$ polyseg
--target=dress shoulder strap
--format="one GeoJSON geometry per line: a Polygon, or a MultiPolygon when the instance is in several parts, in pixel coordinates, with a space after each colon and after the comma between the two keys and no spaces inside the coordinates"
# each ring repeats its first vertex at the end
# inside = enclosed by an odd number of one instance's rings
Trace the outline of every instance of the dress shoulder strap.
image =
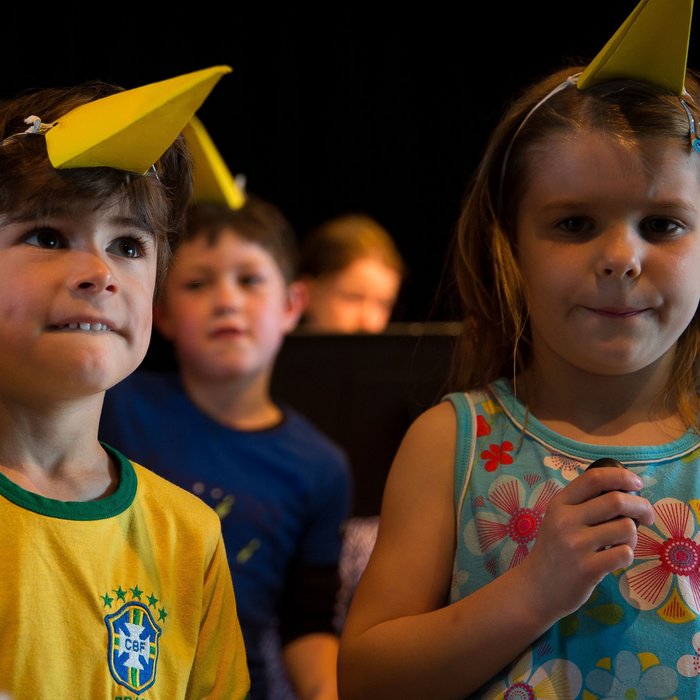
{"type": "Polygon", "coordinates": [[[443,399],[450,401],[455,410],[457,422],[457,433],[455,449],[455,461],[454,466],[455,488],[454,492],[455,504],[455,511],[458,524],[460,521],[461,512],[466,495],[473,466],[476,447],[476,429],[477,423],[476,418],[475,403],[483,399],[482,392],[473,393],[461,392],[453,392],[446,395],[443,399]]]}

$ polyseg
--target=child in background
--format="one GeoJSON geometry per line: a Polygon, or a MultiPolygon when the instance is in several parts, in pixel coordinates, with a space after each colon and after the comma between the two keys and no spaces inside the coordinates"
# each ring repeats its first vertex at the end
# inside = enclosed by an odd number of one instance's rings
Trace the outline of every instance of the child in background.
{"type": "Polygon", "coordinates": [[[541,80],[515,101],[494,131],[471,187],[459,224],[455,270],[466,312],[461,385],[467,392],[451,394],[416,420],[399,449],[386,486],[376,547],[354,598],[341,641],[339,679],[342,700],[382,698],[697,698],[700,652],[700,565],[698,385],[700,338],[700,144],[696,130],[700,96],[698,74],[685,68],[692,1],[644,0],[588,69],[569,68],[541,80]],[[586,468],[599,458],[612,458],[628,468],[586,468]]]}
{"type": "Polygon", "coordinates": [[[295,281],[297,256],[295,233],[277,207],[248,193],[241,208],[210,202],[194,204],[189,211],[185,238],[177,249],[161,295],[155,306],[155,324],[161,335],[173,343],[179,372],[140,371],[107,393],[101,428],[102,439],[153,465],[158,473],[197,494],[219,512],[236,589],[237,602],[248,656],[252,697],[267,700],[274,696],[263,651],[270,634],[280,634],[286,671],[299,698],[337,698],[336,668],[338,637],[332,621],[337,592],[341,529],[350,507],[350,473],[345,454],[300,414],[270,397],[269,386],[274,362],[286,334],[294,329],[302,309],[300,290],[295,281]]]}
{"type": "Polygon", "coordinates": [[[131,373],[142,361],[149,343],[154,292],[191,191],[191,169],[180,131],[227,67],[192,73],[131,91],[102,83],[36,91],[0,103],[0,518],[3,529],[0,569],[3,591],[0,601],[0,696],[14,699],[147,697],[154,700],[248,697],[249,679],[229,569],[217,515],[199,500],[98,441],[98,423],[105,391],[131,373]]]}
{"type": "Polygon", "coordinates": [[[347,214],[326,221],[304,237],[301,248],[300,277],[305,293],[305,310],[300,329],[322,333],[379,333],[385,330],[391,317],[405,272],[403,260],[390,234],[373,218],[360,214],[347,214]]]}

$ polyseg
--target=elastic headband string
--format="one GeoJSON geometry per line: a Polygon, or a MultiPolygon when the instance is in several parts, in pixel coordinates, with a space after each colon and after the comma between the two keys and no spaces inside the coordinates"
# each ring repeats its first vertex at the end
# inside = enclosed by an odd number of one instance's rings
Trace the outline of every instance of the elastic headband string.
{"type": "Polygon", "coordinates": [[[696,129],[696,122],[689,107],[683,97],[679,97],[680,102],[687,115],[689,123],[689,133],[691,146],[695,152],[700,153],[700,139],[697,134],[696,129]]]}
{"type": "Polygon", "coordinates": [[[502,193],[505,174],[511,150],[518,136],[533,114],[544,104],[556,94],[569,87],[576,85],[581,73],[578,73],[566,78],[566,80],[556,86],[537,102],[528,112],[522,120],[512,137],[504,154],[501,169],[499,184],[497,201],[499,214],[502,210],[502,193]]]}
{"type": "MultiPolygon", "coordinates": [[[[522,120],[512,137],[504,154],[501,169],[497,198],[498,214],[500,215],[502,211],[503,199],[503,188],[506,171],[511,151],[518,136],[531,117],[538,109],[555,95],[567,88],[572,86],[576,86],[581,73],[577,73],[569,77],[564,81],[553,88],[531,108],[522,120]]],[[[679,101],[685,112],[688,118],[690,143],[693,150],[700,154],[700,138],[696,131],[696,122],[688,105],[681,95],[679,101]]],[[[688,93],[684,89],[684,95],[688,93]]]]}

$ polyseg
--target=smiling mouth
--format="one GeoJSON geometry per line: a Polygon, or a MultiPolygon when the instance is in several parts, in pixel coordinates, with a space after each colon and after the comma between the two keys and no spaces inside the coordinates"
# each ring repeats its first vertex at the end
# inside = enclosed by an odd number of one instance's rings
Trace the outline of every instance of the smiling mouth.
{"type": "Polygon", "coordinates": [[[54,329],[59,330],[77,330],[86,331],[109,332],[112,330],[106,324],[98,322],[93,323],[85,322],[74,322],[55,326],[54,329]]]}
{"type": "Polygon", "coordinates": [[[640,315],[649,310],[645,308],[637,309],[619,309],[593,308],[587,307],[589,311],[605,317],[622,319],[635,317],[640,315]]]}

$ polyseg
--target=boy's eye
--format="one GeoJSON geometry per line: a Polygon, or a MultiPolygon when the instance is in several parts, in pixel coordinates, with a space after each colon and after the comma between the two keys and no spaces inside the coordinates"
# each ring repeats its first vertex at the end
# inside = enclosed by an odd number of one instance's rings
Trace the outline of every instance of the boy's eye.
{"type": "Polygon", "coordinates": [[[42,248],[51,249],[65,248],[65,242],[62,236],[56,230],[49,228],[40,228],[33,230],[23,238],[24,242],[30,245],[42,248]]]}
{"type": "Polygon", "coordinates": [[[142,257],[145,253],[143,242],[134,237],[124,237],[114,241],[108,246],[107,251],[114,254],[124,257],[133,258],[137,258],[142,257]]]}
{"type": "Polygon", "coordinates": [[[665,237],[682,232],[684,227],[678,222],[672,219],[661,217],[650,217],[641,222],[640,229],[643,234],[648,237],[665,237]]]}
{"type": "Polygon", "coordinates": [[[191,290],[195,290],[203,288],[205,284],[204,280],[198,279],[192,279],[194,280],[189,280],[183,285],[185,289],[191,290]]]}
{"type": "Polygon", "coordinates": [[[262,275],[256,274],[250,274],[242,275],[239,282],[244,286],[255,286],[262,283],[264,280],[262,275]]]}

